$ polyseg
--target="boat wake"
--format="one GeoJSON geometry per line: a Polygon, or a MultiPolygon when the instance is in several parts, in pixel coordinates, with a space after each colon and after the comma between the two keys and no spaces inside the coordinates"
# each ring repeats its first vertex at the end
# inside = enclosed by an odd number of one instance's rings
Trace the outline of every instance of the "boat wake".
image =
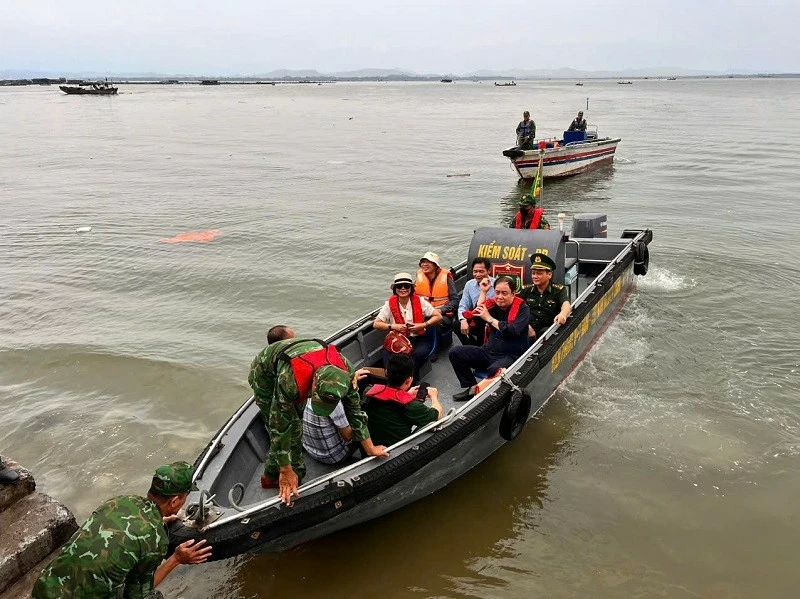
{"type": "Polygon", "coordinates": [[[671,292],[682,291],[695,288],[697,284],[697,280],[673,272],[665,268],[653,267],[649,271],[647,277],[640,278],[637,284],[639,290],[647,292],[671,292]]]}

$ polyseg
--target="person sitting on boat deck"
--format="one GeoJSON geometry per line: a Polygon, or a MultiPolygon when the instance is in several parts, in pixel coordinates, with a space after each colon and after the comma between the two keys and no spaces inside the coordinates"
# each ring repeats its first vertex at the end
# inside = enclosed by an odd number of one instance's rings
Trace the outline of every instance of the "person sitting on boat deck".
{"type": "Polygon", "coordinates": [[[524,287],[520,292],[519,297],[524,300],[530,310],[529,332],[530,338],[535,339],[545,331],[555,322],[564,325],[571,311],[571,305],[568,298],[568,292],[564,285],[552,283],[553,272],[557,265],[548,255],[541,253],[534,253],[531,257],[531,274],[534,284],[524,287]]]}
{"type": "Polygon", "coordinates": [[[530,193],[522,196],[519,202],[519,210],[510,224],[510,228],[521,229],[550,229],[550,224],[543,215],[544,209],[537,206],[537,199],[530,193]]]}
{"type": "Polygon", "coordinates": [[[483,344],[484,331],[482,326],[475,326],[475,321],[471,321],[464,316],[464,311],[472,311],[486,300],[494,297],[494,278],[490,276],[491,262],[486,258],[476,257],[471,263],[473,277],[465,285],[458,308],[459,325],[455,332],[462,344],[467,345],[479,346],[483,344]]]}
{"type": "Polygon", "coordinates": [[[496,278],[494,285],[495,298],[487,300],[473,311],[464,313],[469,318],[484,320],[486,333],[484,343],[481,347],[467,346],[460,346],[450,349],[449,358],[460,384],[464,389],[452,397],[457,401],[466,401],[474,395],[476,380],[471,369],[486,370],[489,377],[494,376],[499,369],[509,366],[526,351],[529,345],[528,336],[528,326],[530,311],[526,303],[515,295],[516,281],[509,277],[504,276],[496,278]]]}
{"type": "Polygon", "coordinates": [[[587,123],[583,116],[583,112],[579,111],[576,118],[573,120],[568,129],[570,131],[586,131],[587,123]]]}
{"type": "Polygon", "coordinates": [[[32,599],[61,599],[67,597],[88,597],[102,599],[162,598],[162,593],[154,590],[173,569],[182,564],[197,564],[205,562],[211,557],[212,547],[204,540],[189,540],[177,546],[173,554],[163,562],[168,550],[169,538],[164,523],[177,519],[177,514],[187,499],[190,490],[197,490],[192,481],[193,469],[187,462],[176,462],[156,469],[146,498],[134,495],[116,497],[101,504],[64,546],[57,557],[44,569],[32,589],[32,599]]]}
{"type": "Polygon", "coordinates": [[[369,417],[369,430],[375,442],[387,446],[393,445],[409,436],[414,426],[419,427],[438,420],[442,418],[444,411],[438,399],[438,389],[427,387],[427,396],[431,398],[432,407],[428,409],[423,400],[416,400],[417,387],[412,387],[414,361],[408,354],[393,354],[388,361],[386,385],[376,384],[367,389],[365,395],[367,402],[365,410],[369,417]]]}
{"type": "Polygon", "coordinates": [[[523,120],[520,121],[516,129],[517,141],[518,148],[522,150],[529,150],[533,149],[533,142],[535,137],[536,125],[534,121],[530,119],[530,114],[527,110],[523,112],[523,120]]]}
{"type": "Polygon", "coordinates": [[[454,278],[450,270],[442,268],[438,254],[429,251],[425,253],[419,262],[419,269],[416,274],[415,292],[430,302],[432,306],[440,311],[442,319],[438,326],[441,333],[446,333],[451,329],[456,318],[459,302],[459,297],[455,284],[454,278]]]}
{"type": "MultiPolygon", "coordinates": [[[[412,356],[415,364],[413,378],[418,382],[420,369],[428,360],[432,348],[431,340],[426,333],[426,328],[435,325],[441,321],[442,316],[438,309],[434,308],[427,299],[420,297],[415,291],[413,280],[410,274],[401,272],[395,275],[391,286],[392,294],[380,310],[373,324],[374,329],[401,332],[407,335],[413,347],[412,356]]],[[[386,368],[391,352],[383,348],[383,363],[386,368]]]]}
{"type": "MultiPolygon", "coordinates": [[[[331,465],[341,464],[347,461],[358,447],[353,442],[353,432],[346,415],[342,402],[338,403],[329,416],[318,415],[314,410],[311,402],[307,402],[303,417],[303,447],[308,454],[317,461],[331,465]]],[[[358,386],[358,381],[366,378],[370,374],[368,369],[359,369],[355,374],[353,381],[353,386],[358,386]]]]}
{"type": "Polygon", "coordinates": [[[373,445],[368,431],[366,414],[361,410],[359,393],[353,384],[355,370],[333,345],[325,345],[317,340],[295,338],[294,330],[284,325],[272,328],[268,334],[268,346],[258,354],[252,362],[248,378],[256,402],[266,422],[270,439],[270,446],[261,482],[263,488],[279,488],[280,500],[290,506],[293,496],[299,497],[298,486],[306,472],[302,448],[302,417],[306,402],[310,399],[314,413],[323,416],[329,416],[338,403],[342,402],[355,439],[359,442],[367,455],[388,456],[385,447],[373,445]]]}

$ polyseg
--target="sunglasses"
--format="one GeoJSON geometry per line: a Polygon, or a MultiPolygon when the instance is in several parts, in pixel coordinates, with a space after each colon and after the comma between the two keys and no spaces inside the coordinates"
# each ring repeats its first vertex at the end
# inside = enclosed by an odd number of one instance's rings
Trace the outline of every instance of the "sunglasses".
{"type": "Polygon", "coordinates": [[[407,283],[397,283],[399,284],[395,284],[395,289],[411,289],[412,285],[407,283]]]}

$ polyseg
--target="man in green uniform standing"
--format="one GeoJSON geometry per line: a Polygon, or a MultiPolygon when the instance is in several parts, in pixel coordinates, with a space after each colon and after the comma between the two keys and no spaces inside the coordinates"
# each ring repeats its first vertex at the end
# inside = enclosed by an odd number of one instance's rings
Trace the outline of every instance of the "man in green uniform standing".
{"type": "Polygon", "coordinates": [[[195,490],[192,480],[192,467],[186,462],[177,462],[157,468],[147,497],[122,496],[111,499],[98,507],[44,571],[33,587],[32,599],[144,599],[162,597],[161,593],[154,590],[172,570],[181,564],[195,564],[207,561],[212,553],[205,540],[183,542],[168,559],[162,563],[168,549],[168,536],[163,522],[173,520],[184,504],[190,490],[195,490]]]}
{"type": "Polygon", "coordinates": [[[293,495],[299,498],[298,485],[306,473],[302,445],[302,419],[306,402],[310,398],[313,411],[320,416],[329,416],[341,400],[354,437],[369,456],[389,456],[384,446],[375,446],[370,437],[367,425],[367,417],[360,407],[360,397],[355,380],[355,368],[331,345],[327,346],[315,340],[296,339],[292,329],[283,325],[271,328],[268,334],[268,346],[258,354],[252,363],[248,381],[254,393],[255,401],[266,421],[270,439],[270,448],[261,482],[264,488],[279,488],[279,497],[289,506],[293,495]]]}
{"type": "Polygon", "coordinates": [[[551,281],[556,264],[548,255],[541,253],[536,253],[531,256],[531,273],[533,281],[533,285],[523,288],[519,295],[527,304],[530,309],[529,335],[533,339],[537,338],[555,322],[564,325],[571,311],[571,305],[569,301],[567,289],[562,285],[552,283],[551,281]]]}

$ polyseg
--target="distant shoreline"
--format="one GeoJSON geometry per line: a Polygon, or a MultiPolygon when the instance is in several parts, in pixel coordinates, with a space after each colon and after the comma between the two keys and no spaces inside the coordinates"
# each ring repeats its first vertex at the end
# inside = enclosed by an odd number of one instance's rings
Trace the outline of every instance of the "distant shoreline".
{"type": "MultiPolygon", "coordinates": [[[[126,78],[108,77],[109,83],[129,85],[240,85],[327,84],[342,82],[441,82],[441,76],[408,76],[393,75],[380,77],[331,77],[315,79],[302,77],[285,77],[274,79],[264,79],[249,77],[232,77],[208,78],[189,77],[169,78],[126,78]]],[[[658,81],[720,79],[771,79],[800,78],[800,73],[775,73],[777,74],[734,75],[702,75],[625,77],[626,80],[637,81],[653,80],[658,81]]],[[[592,77],[525,78],[503,77],[459,77],[453,76],[451,81],[475,83],[499,81],[556,82],[587,82],[618,81],[618,77],[592,77]]],[[[40,85],[83,85],[106,79],[106,75],[95,79],[60,78],[0,79],[0,87],[40,85]]]]}

